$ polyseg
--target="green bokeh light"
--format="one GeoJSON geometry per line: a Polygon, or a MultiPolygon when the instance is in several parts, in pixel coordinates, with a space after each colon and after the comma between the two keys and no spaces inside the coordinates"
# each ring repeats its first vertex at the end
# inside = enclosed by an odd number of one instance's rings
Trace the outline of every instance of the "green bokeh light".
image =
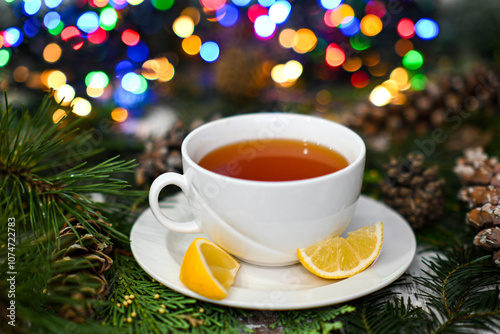
{"type": "Polygon", "coordinates": [[[100,16],[100,27],[106,31],[110,31],[114,29],[117,23],[118,19],[118,15],[116,11],[113,7],[106,7],[101,11],[100,16]]]}
{"type": "Polygon", "coordinates": [[[145,92],[148,88],[148,84],[146,79],[141,75],[139,75],[140,83],[140,84],[137,90],[133,92],[136,94],[141,94],[145,92]]]}
{"type": "Polygon", "coordinates": [[[107,87],[109,83],[109,79],[107,75],[104,72],[100,71],[94,71],[89,73],[88,73],[85,79],[85,83],[88,87],[95,88],[103,88],[107,87]]]}
{"type": "Polygon", "coordinates": [[[410,50],[412,51],[407,52],[402,61],[404,67],[410,70],[415,70],[421,67],[423,64],[424,59],[421,53],[415,50],[410,50]]]}
{"type": "Polygon", "coordinates": [[[356,50],[361,51],[368,49],[372,44],[371,40],[368,37],[361,33],[358,33],[350,38],[350,43],[352,47],[356,50]]]}
{"type": "Polygon", "coordinates": [[[0,67],[1,67],[5,66],[8,62],[10,58],[10,54],[8,50],[4,49],[2,50],[0,50],[0,67]]]}
{"type": "Polygon", "coordinates": [[[421,74],[415,74],[410,81],[411,87],[416,91],[420,91],[424,89],[425,89],[428,79],[425,75],[421,74]]]}
{"type": "Polygon", "coordinates": [[[51,29],[48,30],[50,34],[56,36],[60,34],[64,28],[65,27],[63,22],[61,20],[58,25],[55,28],[51,29]]]}
{"type": "Polygon", "coordinates": [[[174,3],[174,0],[151,0],[152,5],[157,9],[160,10],[167,10],[171,8],[174,3]]]}

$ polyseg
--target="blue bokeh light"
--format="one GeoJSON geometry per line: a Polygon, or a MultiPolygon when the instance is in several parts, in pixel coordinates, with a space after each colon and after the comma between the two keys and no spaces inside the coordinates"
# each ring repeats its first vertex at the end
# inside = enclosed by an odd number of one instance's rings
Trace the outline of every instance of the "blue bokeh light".
{"type": "Polygon", "coordinates": [[[6,29],[4,33],[4,39],[7,44],[12,47],[16,47],[20,45],[22,42],[24,37],[22,32],[17,28],[13,27],[9,27],[11,28],[6,29]]]}
{"type": "Polygon", "coordinates": [[[100,24],[99,20],[99,16],[96,12],[90,11],[82,14],[77,20],[76,24],[79,29],[86,33],[90,33],[94,32],[98,29],[100,24]]]}
{"type": "Polygon", "coordinates": [[[322,7],[328,10],[333,9],[339,6],[342,2],[342,0],[320,0],[319,2],[322,7]]]}
{"type": "Polygon", "coordinates": [[[422,39],[427,40],[433,39],[437,37],[439,33],[439,26],[436,21],[435,21],[431,19],[423,18],[419,20],[418,20],[415,25],[415,31],[416,35],[422,39]]]}
{"type": "Polygon", "coordinates": [[[41,26],[41,23],[36,16],[32,16],[24,23],[23,28],[25,34],[29,37],[33,37],[37,35],[40,30],[41,26]]]}
{"type": "Polygon", "coordinates": [[[277,1],[270,7],[269,12],[269,16],[271,20],[277,24],[280,24],[286,21],[290,14],[292,8],[291,4],[287,1],[280,0],[278,1],[277,1]]]}
{"type": "Polygon", "coordinates": [[[57,7],[61,4],[63,0],[45,0],[45,5],[49,8],[53,9],[57,7]]]}
{"type": "Polygon", "coordinates": [[[237,6],[242,7],[247,5],[253,0],[233,0],[232,3],[237,6]]]}
{"type": "Polygon", "coordinates": [[[123,60],[116,65],[115,70],[116,78],[120,78],[125,74],[134,70],[136,68],[135,67],[131,62],[127,60],[123,60]]]}
{"type": "Polygon", "coordinates": [[[23,5],[23,10],[26,15],[31,16],[36,14],[40,10],[42,5],[42,1],[40,0],[24,0],[23,5]]]}
{"type": "Polygon", "coordinates": [[[227,4],[217,10],[216,12],[216,16],[220,24],[227,27],[234,25],[237,21],[239,16],[239,12],[237,8],[233,5],[229,4],[227,4]]]}
{"type": "Polygon", "coordinates": [[[260,0],[256,1],[262,6],[265,7],[269,7],[275,3],[275,0],[260,0]]]}
{"type": "Polygon", "coordinates": [[[220,53],[220,49],[218,44],[215,42],[211,41],[207,41],[201,45],[200,52],[200,54],[201,58],[207,62],[213,62],[218,59],[220,53]]]}
{"type": "Polygon", "coordinates": [[[132,60],[136,62],[141,62],[146,60],[149,54],[149,49],[145,42],[141,41],[135,45],[127,47],[127,56],[132,60]]]}
{"type": "Polygon", "coordinates": [[[342,23],[341,22],[340,28],[342,32],[345,36],[353,36],[360,31],[360,20],[355,17],[346,17],[342,23]]]}
{"type": "Polygon", "coordinates": [[[48,29],[54,29],[58,26],[61,21],[61,17],[59,13],[54,11],[49,11],[51,12],[46,13],[43,19],[44,26],[48,29]]]}
{"type": "Polygon", "coordinates": [[[262,38],[266,38],[271,37],[274,33],[276,29],[276,23],[273,21],[271,19],[268,15],[261,15],[255,20],[254,24],[254,28],[255,32],[258,36],[262,38]]]}
{"type": "Polygon", "coordinates": [[[135,92],[140,88],[141,84],[141,80],[139,75],[133,72],[128,72],[122,77],[121,81],[121,85],[124,90],[134,93],[135,92]]]}

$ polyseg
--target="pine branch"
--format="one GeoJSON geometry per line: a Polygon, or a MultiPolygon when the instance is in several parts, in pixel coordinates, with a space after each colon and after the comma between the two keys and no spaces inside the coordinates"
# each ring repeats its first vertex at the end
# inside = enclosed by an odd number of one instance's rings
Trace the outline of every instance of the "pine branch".
{"type": "Polygon", "coordinates": [[[102,309],[100,313],[105,317],[105,323],[115,328],[124,329],[130,333],[165,333],[176,332],[180,330],[199,333],[210,333],[233,332],[238,328],[248,331],[238,320],[238,316],[246,316],[246,312],[242,310],[222,307],[198,301],[178,293],[158,283],[143,271],[138,265],[133,258],[116,253],[114,268],[110,282],[113,291],[108,298],[111,302],[108,306],[102,309]]]}
{"type": "MultiPolygon", "coordinates": [[[[92,140],[92,130],[81,131],[74,127],[79,122],[72,122],[64,126],[52,122],[50,115],[61,106],[55,103],[49,94],[42,102],[38,111],[32,115],[24,108],[21,113],[12,110],[7,101],[5,110],[0,109],[0,199],[0,210],[7,210],[21,222],[20,226],[27,232],[40,236],[49,234],[55,236],[63,224],[68,224],[68,216],[74,217],[99,238],[110,239],[98,233],[87,223],[94,215],[106,220],[123,211],[130,211],[130,200],[146,196],[143,192],[130,191],[127,181],[112,177],[113,174],[133,173],[135,165],[133,161],[122,161],[115,157],[93,166],[87,166],[86,159],[97,154],[100,150],[92,140]],[[123,200],[128,198],[127,204],[111,201],[105,204],[94,202],[90,197],[95,193],[119,197],[123,200]]],[[[127,237],[106,224],[101,224],[101,228],[112,237],[122,241],[128,241],[127,237]]]]}

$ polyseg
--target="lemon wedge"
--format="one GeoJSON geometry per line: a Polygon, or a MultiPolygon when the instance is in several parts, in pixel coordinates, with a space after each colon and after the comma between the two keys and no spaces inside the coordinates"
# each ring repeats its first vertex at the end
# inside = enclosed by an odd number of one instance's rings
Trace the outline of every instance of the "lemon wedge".
{"type": "Polygon", "coordinates": [[[233,283],[236,274],[240,267],[240,263],[220,247],[211,241],[203,238],[196,238],[190,245],[185,254],[181,265],[180,274],[180,280],[191,290],[207,298],[218,300],[224,299],[227,295],[227,291],[233,283]]]}
{"type": "Polygon", "coordinates": [[[298,249],[297,253],[301,264],[312,273],[322,278],[335,279],[347,278],[359,273],[368,267],[378,256],[381,250],[383,239],[383,222],[378,222],[370,226],[366,226],[354,231],[349,232],[347,238],[339,237],[331,237],[317,243],[309,247],[298,249]]]}

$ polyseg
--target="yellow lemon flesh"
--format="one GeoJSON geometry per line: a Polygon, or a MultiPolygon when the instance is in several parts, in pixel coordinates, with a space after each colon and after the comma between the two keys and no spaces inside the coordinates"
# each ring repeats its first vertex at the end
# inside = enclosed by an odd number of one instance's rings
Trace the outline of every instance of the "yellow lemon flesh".
{"type": "Polygon", "coordinates": [[[180,280],[191,290],[207,298],[218,300],[224,299],[227,295],[227,291],[234,281],[235,276],[241,264],[216,244],[204,238],[196,238],[190,245],[184,256],[181,266],[180,273],[180,280]]]}
{"type": "Polygon", "coordinates": [[[378,256],[381,250],[383,239],[383,222],[378,222],[370,226],[366,226],[354,231],[349,232],[347,238],[337,237],[331,237],[317,243],[309,247],[298,249],[297,252],[300,262],[311,272],[319,277],[331,279],[338,279],[350,277],[366,269],[378,256]]]}

